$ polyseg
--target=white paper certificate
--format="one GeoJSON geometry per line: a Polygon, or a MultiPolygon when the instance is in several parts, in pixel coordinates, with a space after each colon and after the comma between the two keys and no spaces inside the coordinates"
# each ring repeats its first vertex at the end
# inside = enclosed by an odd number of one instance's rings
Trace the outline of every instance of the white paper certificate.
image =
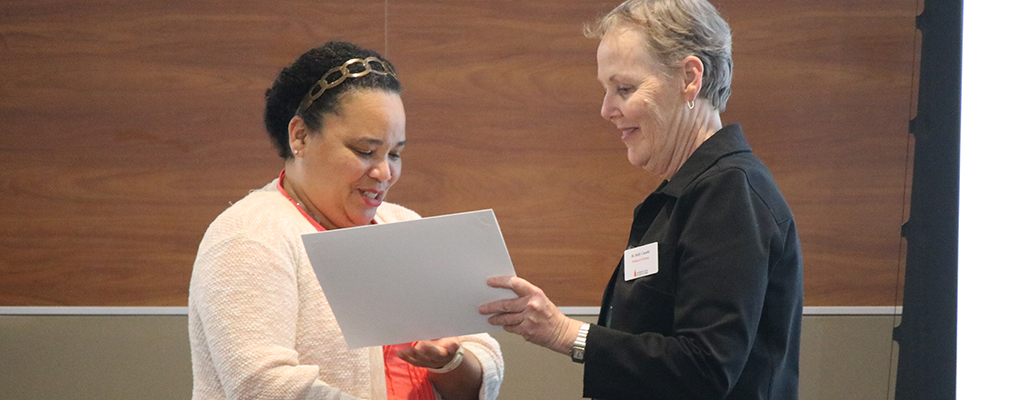
{"type": "Polygon", "coordinates": [[[515,272],[494,214],[491,209],[392,223],[333,230],[302,235],[304,246],[322,288],[350,348],[384,345],[502,330],[487,323],[487,317],[478,313],[478,306],[491,301],[516,297],[510,290],[487,287],[486,278],[494,276],[515,276],[515,272]]]}

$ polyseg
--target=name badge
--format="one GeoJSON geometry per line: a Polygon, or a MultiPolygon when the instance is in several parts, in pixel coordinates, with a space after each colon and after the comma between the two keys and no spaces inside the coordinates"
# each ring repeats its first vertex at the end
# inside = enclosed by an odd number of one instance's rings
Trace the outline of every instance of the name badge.
{"type": "Polygon", "coordinates": [[[657,242],[653,242],[645,245],[629,249],[624,252],[624,263],[625,281],[629,281],[641,277],[654,274],[658,272],[658,249],[657,242]]]}

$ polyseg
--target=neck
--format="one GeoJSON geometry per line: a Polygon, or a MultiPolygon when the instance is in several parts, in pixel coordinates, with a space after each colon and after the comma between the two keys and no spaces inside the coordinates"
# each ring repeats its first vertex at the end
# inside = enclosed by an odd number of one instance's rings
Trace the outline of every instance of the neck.
{"type": "Polygon", "coordinates": [[[684,106],[674,137],[676,141],[672,147],[672,151],[668,162],[662,164],[661,168],[651,172],[664,180],[669,180],[691,156],[695,150],[722,127],[719,111],[702,99],[698,99],[693,110],[684,106]]]}
{"type": "Polygon", "coordinates": [[[285,172],[282,183],[283,188],[295,203],[324,228],[329,230],[340,228],[330,220],[316,208],[312,202],[310,202],[298,183],[285,172]]]}

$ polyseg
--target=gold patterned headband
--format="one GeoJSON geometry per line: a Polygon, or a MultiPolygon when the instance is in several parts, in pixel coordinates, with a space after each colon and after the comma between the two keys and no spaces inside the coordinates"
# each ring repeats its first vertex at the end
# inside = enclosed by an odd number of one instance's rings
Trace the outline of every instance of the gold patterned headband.
{"type": "Polygon", "coordinates": [[[319,98],[326,90],[336,87],[349,78],[356,78],[364,76],[370,73],[382,75],[389,75],[396,78],[396,74],[390,64],[376,57],[368,57],[363,59],[357,58],[348,60],[340,66],[328,70],[315,84],[306,95],[297,110],[297,114],[301,114],[309,108],[315,100],[319,98]],[[342,74],[339,78],[331,82],[326,80],[329,76],[338,72],[342,74]],[[351,71],[351,66],[355,66],[355,71],[351,71]]]}

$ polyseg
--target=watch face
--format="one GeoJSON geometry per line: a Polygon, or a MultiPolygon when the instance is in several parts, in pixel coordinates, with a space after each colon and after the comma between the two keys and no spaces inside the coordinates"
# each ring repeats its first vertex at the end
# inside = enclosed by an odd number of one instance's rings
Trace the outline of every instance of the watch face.
{"type": "Polygon", "coordinates": [[[583,348],[575,347],[571,349],[571,357],[575,362],[579,362],[579,363],[584,361],[584,355],[585,351],[583,348]]]}

